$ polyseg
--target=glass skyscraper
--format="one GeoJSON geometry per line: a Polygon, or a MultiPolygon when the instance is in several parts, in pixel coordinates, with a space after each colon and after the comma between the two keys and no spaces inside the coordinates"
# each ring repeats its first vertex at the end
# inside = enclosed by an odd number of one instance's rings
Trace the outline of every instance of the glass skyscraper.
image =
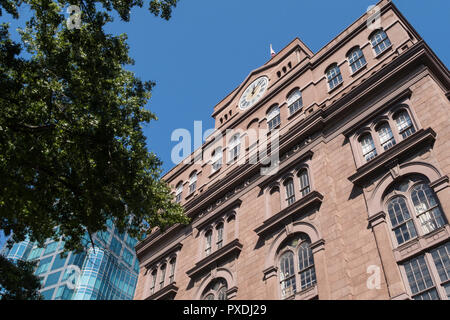
{"type": "Polygon", "coordinates": [[[46,300],[129,300],[133,299],[139,271],[139,263],[136,257],[134,247],[137,241],[126,234],[120,234],[112,223],[108,223],[108,231],[98,232],[92,236],[94,248],[86,235],[86,251],[81,253],[70,252],[61,257],[64,245],[63,241],[48,240],[43,248],[39,248],[36,244],[27,240],[14,244],[10,250],[4,248],[3,253],[8,259],[15,261],[19,260],[38,261],[35,273],[41,280],[41,293],[46,300]]]}

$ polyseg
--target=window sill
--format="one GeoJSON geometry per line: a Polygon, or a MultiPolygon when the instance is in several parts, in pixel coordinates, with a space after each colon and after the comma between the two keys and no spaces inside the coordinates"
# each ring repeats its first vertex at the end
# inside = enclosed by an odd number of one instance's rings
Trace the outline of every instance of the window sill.
{"type": "Polygon", "coordinates": [[[222,167],[220,167],[220,168],[210,173],[211,174],[207,177],[210,178],[216,175],[220,172],[222,167]]]}
{"type": "Polygon", "coordinates": [[[300,212],[304,213],[306,209],[313,209],[319,207],[323,199],[323,195],[316,191],[313,191],[308,194],[295,202],[291,205],[283,209],[271,217],[267,219],[258,227],[253,231],[261,237],[268,233],[271,230],[284,222],[295,214],[300,212]]]}
{"type": "Polygon", "coordinates": [[[301,108],[297,110],[293,113],[288,116],[287,119],[288,120],[290,120],[300,114],[301,114],[302,109],[303,111],[303,105],[301,108]]]}
{"type": "Polygon", "coordinates": [[[169,300],[174,298],[179,288],[176,286],[176,282],[172,282],[151,295],[144,300],[169,300]]]}
{"type": "Polygon", "coordinates": [[[215,251],[206,257],[205,257],[195,264],[196,265],[185,273],[189,276],[187,277],[193,278],[200,274],[210,270],[211,266],[218,263],[220,261],[228,258],[232,256],[237,256],[241,252],[243,245],[239,241],[239,239],[235,239],[222,247],[222,248],[215,251]]]}
{"type": "Polygon", "coordinates": [[[378,174],[387,170],[386,168],[392,161],[396,160],[401,161],[420,150],[423,147],[429,146],[433,144],[436,138],[436,133],[430,128],[426,129],[421,129],[409,137],[401,141],[389,149],[383,152],[368,162],[359,167],[354,174],[348,178],[352,183],[359,186],[363,186],[365,182],[370,181],[370,179],[378,174]]]}
{"type": "Polygon", "coordinates": [[[283,300],[310,300],[314,299],[318,297],[318,291],[317,284],[314,285],[301,291],[297,292],[286,298],[283,300]]]}
{"type": "Polygon", "coordinates": [[[415,238],[410,240],[406,243],[404,243],[393,250],[396,261],[399,263],[412,257],[427,248],[433,247],[442,242],[448,241],[450,238],[450,226],[447,224],[425,235],[419,236],[415,238]]]}

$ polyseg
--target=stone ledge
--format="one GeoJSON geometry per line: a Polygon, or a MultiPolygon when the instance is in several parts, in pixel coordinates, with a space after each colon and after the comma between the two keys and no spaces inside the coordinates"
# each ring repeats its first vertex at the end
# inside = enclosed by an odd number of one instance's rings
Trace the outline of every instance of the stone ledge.
{"type": "Polygon", "coordinates": [[[185,273],[191,278],[192,278],[201,273],[208,270],[213,265],[224,258],[234,255],[238,255],[241,251],[243,246],[240,242],[239,239],[235,239],[221,248],[212,253],[195,264],[196,265],[185,273]]]}
{"type": "Polygon", "coordinates": [[[178,287],[176,286],[176,282],[172,282],[148,297],[146,300],[160,300],[171,299],[175,296],[178,291],[178,287]]]}
{"type": "Polygon", "coordinates": [[[409,137],[403,140],[388,150],[385,151],[370,161],[358,168],[356,172],[348,178],[354,185],[363,186],[364,181],[370,181],[372,177],[381,171],[385,171],[387,166],[393,161],[398,161],[399,163],[402,159],[406,159],[410,155],[425,146],[429,146],[433,144],[436,138],[436,133],[430,128],[426,129],[421,129],[409,137]]]}
{"type": "Polygon", "coordinates": [[[298,200],[292,204],[271,217],[267,219],[258,227],[253,231],[259,235],[257,236],[262,236],[275,227],[291,216],[299,211],[316,206],[318,207],[322,203],[323,195],[316,191],[312,191],[307,195],[298,200]]]}

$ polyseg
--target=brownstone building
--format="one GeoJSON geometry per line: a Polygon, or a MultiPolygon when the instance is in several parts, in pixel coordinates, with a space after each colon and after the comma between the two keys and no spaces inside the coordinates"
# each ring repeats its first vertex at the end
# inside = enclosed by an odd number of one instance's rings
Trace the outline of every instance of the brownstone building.
{"type": "Polygon", "coordinates": [[[263,66],[251,72],[242,84],[214,107],[215,130],[222,138],[212,140],[213,134],[190,158],[173,168],[163,178],[173,186],[176,201],[180,201],[192,222],[186,226],[176,225],[163,232],[156,230],[136,246],[141,269],[134,299],[450,299],[450,187],[450,79],[448,70],[398,10],[391,1],[382,0],[372,12],[366,13],[315,54],[300,39],[295,39],[263,66]],[[263,175],[261,169],[277,150],[279,155],[275,170],[263,175]],[[261,152],[260,146],[266,143],[271,153],[261,152]],[[249,134],[251,130],[264,133],[257,136],[249,134]],[[231,129],[236,133],[231,136],[225,133],[231,129]]]}

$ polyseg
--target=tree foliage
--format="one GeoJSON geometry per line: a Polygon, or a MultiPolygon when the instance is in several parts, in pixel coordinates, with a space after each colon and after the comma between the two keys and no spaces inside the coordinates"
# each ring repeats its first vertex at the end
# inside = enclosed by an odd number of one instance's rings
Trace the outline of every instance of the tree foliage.
{"type": "MultiPolygon", "coordinates": [[[[47,237],[57,239],[62,236],[68,250],[81,250],[83,235],[106,229],[106,220],[112,219],[120,231],[139,238],[143,235],[148,226],[165,228],[175,223],[186,223],[187,219],[180,206],[174,203],[169,186],[160,179],[161,161],[149,150],[141,127],[157,117],[144,107],[150,98],[154,82],[141,80],[124,68],[134,63],[128,54],[127,35],[106,34],[104,27],[116,15],[128,22],[132,7],[141,7],[145,4],[140,0],[110,0],[70,2],[63,0],[0,0],[0,14],[20,18],[19,13],[26,6],[32,14],[20,31],[21,43],[13,42],[7,24],[0,24],[0,226],[8,235],[12,230],[15,241],[23,240],[27,234],[32,241],[44,242],[47,237]],[[71,3],[81,7],[81,28],[68,29],[66,10],[71,3]]],[[[149,1],[149,12],[166,20],[170,18],[172,8],[176,6],[177,0],[149,1]]]]}
{"type": "Polygon", "coordinates": [[[39,291],[41,286],[39,278],[33,274],[36,262],[30,262],[18,260],[16,264],[3,257],[5,256],[0,255],[0,300],[41,300],[42,297],[39,291]]]}

